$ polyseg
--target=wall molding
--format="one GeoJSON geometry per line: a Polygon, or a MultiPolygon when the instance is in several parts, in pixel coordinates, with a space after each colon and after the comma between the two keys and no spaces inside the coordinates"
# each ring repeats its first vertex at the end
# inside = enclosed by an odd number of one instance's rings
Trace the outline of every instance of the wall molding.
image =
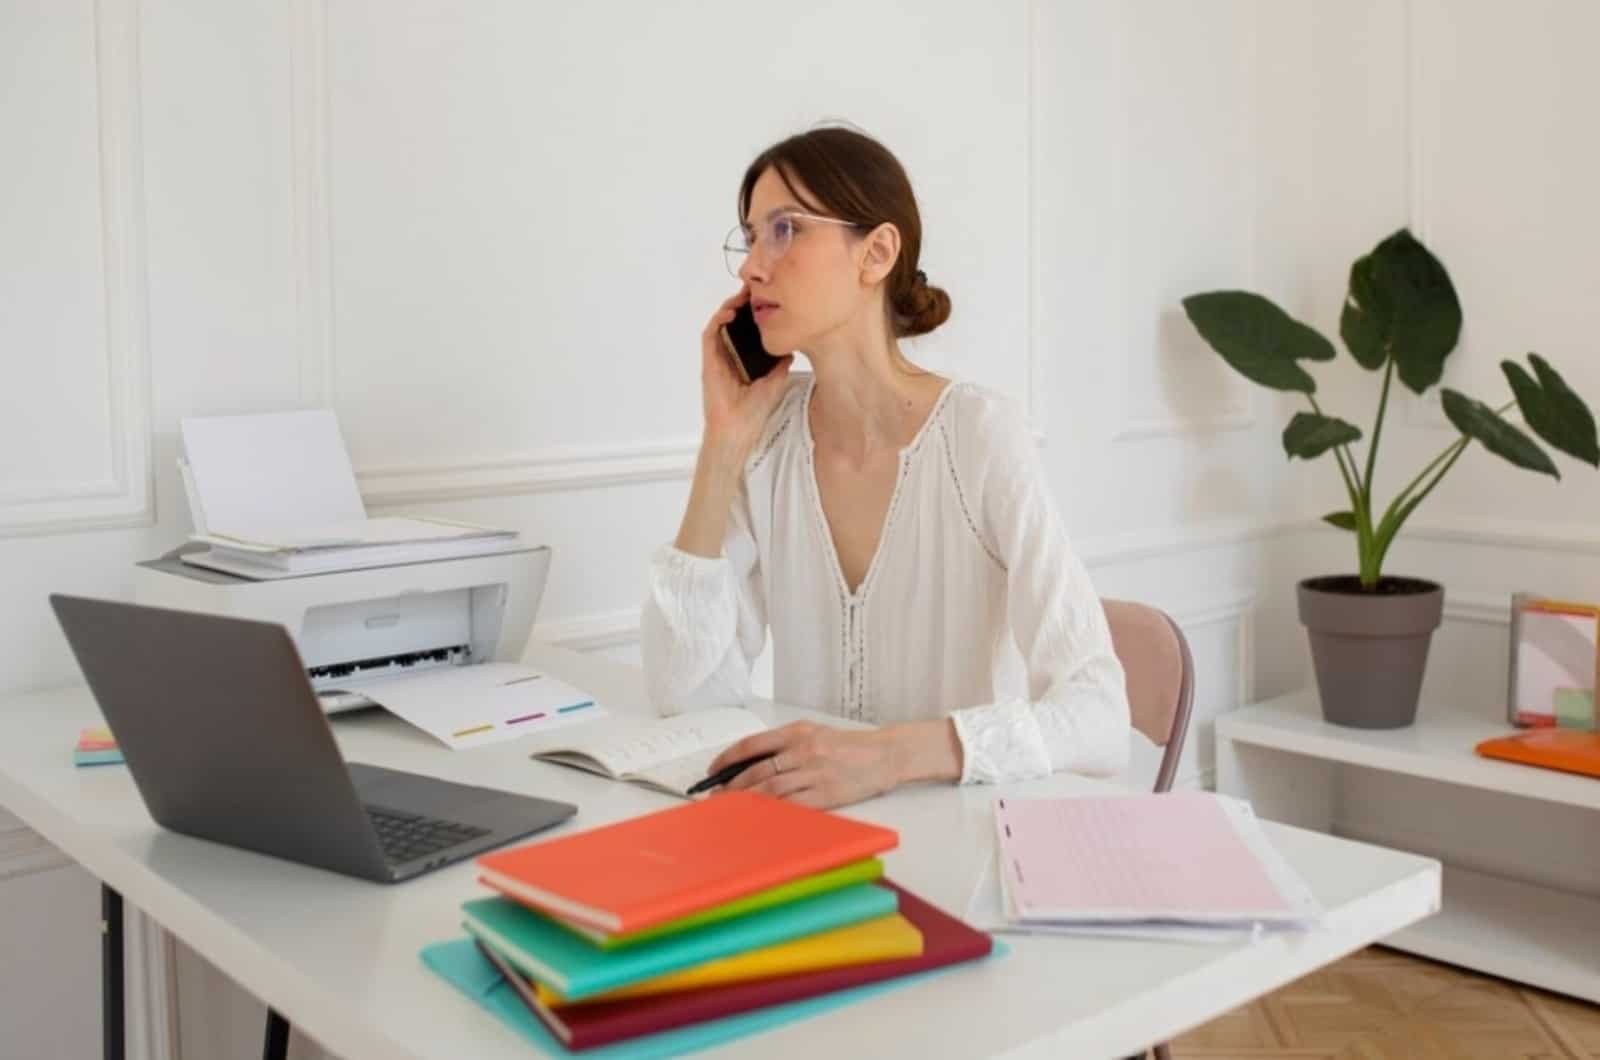
{"type": "Polygon", "coordinates": [[[1498,594],[1483,592],[1456,592],[1446,587],[1443,609],[1443,616],[1446,621],[1451,621],[1501,626],[1510,626],[1510,593],[1498,594]]]}
{"type": "MultiPolygon", "coordinates": [[[[1501,520],[1470,517],[1453,517],[1448,520],[1419,518],[1414,516],[1399,531],[1396,541],[1418,540],[1444,544],[1562,553],[1591,556],[1600,554],[1600,530],[1589,524],[1551,523],[1529,519],[1501,520]]],[[[1331,533],[1344,534],[1319,520],[1306,519],[1298,525],[1331,533]]]]}
{"type": "Polygon", "coordinates": [[[1253,428],[1258,422],[1255,399],[1251,392],[1243,391],[1243,407],[1229,408],[1197,416],[1184,416],[1172,413],[1162,415],[1129,419],[1111,436],[1114,443],[1173,437],[1181,438],[1225,433],[1253,428]]]}
{"type": "Polygon", "coordinates": [[[617,446],[591,446],[556,449],[497,460],[429,466],[373,468],[356,471],[362,496],[371,504],[417,503],[560,490],[573,490],[662,481],[686,480],[692,477],[699,446],[697,438],[617,446]]]}
{"type": "Polygon", "coordinates": [[[300,402],[307,407],[332,407],[335,399],[331,240],[330,109],[325,0],[293,0],[290,7],[291,145],[291,212],[300,402]]]}
{"type": "Polygon", "coordinates": [[[94,66],[96,85],[102,255],[105,315],[109,470],[107,474],[84,483],[23,488],[0,494],[0,538],[152,525],[154,521],[154,487],[150,432],[150,385],[145,198],[143,190],[140,102],[139,14],[137,0],[100,0],[94,7],[94,66]]]}
{"type": "Polygon", "coordinates": [[[1255,698],[1254,663],[1254,609],[1258,598],[1256,592],[1244,592],[1191,602],[1168,609],[1169,614],[1192,640],[1193,631],[1217,625],[1235,624],[1237,637],[1234,662],[1238,685],[1237,693],[1240,705],[1251,703],[1255,698]]]}
{"type": "Polygon", "coordinates": [[[1274,538],[1309,527],[1313,521],[1307,518],[1230,520],[1182,527],[1164,527],[1098,535],[1083,538],[1075,544],[1079,558],[1092,567],[1133,563],[1161,557],[1235,546],[1274,538]]]}
{"type": "Polygon", "coordinates": [[[1038,307],[1041,303],[1039,241],[1036,235],[1040,226],[1038,187],[1038,145],[1041,140],[1038,82],[1041,67],[1039,21],[1039,0],[1028,0],[1026,16],[1028,38],[1026,100],[1027,113],[1026,164],[1026,257],[1029,273],[1026,312],[1026,409],[1037,446],[1044,444],[1048,428],[1043,411],[1038,307]]]}

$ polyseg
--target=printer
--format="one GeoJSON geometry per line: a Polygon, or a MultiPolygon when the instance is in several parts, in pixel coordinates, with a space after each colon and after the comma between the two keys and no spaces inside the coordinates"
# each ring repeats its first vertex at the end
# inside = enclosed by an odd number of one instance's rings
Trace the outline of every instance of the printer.
{"type": "Polygon", "coordinates": [[[545,585],[550,557],[549,546],[527,546],[490,554],[257,581],[185,562],[180,556],[205,546],[191,543],[158,558],[135,565],[134,591],[136,603],[279,623],[289,631],[305,664],[310,682],[329,714],[374,705],[365,695],[340,689],[349,681],[415,672],[427,668],[521,659],[545,585]]]}
{"type": "Polygon", "coordinates": [[[196,532],[189,543],[135,567],[134,599],[141,604],[277,623],[290,632],[324,709],[332,713],[376,704],[346,684],[442,667],[520,661],[544,590],[550,558],[550,548],[524,543],[516,534],[436,520],[369,519],[336,418],[328,408],[250,415],[183,418],[183,451],[177,461],[196,532]],[[253,540],[311,561],[302,566],[256,562],[247,552],[253,540]],[[304,546],[280,535],[297,527],[322,527],[304,546]],[[314,547],[342,541],[357,548],[314,547]],[[464,533],[477,540],[440,540],[464,533]],[[217,552],[234,550],[233,562],[217,552]],[[266,535],[247,533],[266,526],[266,535]]]}

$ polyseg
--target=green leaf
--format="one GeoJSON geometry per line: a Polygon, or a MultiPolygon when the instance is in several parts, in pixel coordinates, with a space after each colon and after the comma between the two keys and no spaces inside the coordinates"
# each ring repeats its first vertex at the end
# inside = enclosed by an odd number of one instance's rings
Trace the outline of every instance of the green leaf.
{"type": "Polygon", "coordinates": [[[1600,446],[1597,442],[1595,419],[1580,397],[1570,389],[1560,375],[1538,354],[1528,354],[1537,376],[1537,381],[1519,365],[1509,360],[1502,362],[1502,368],[1513,390],[1519,407],[1530,428],[1544,441],[1559,450],[1595,466],[1600,466],[1600,446]]]}
{"type": "MultiPolygon", "coordinates": [[[[1372,306],[1373,322],[1362,324],[1366,330],[1386,334],[1388,355],[1394,358],[1401,381],[1418,395],[1440,380],[1447,355],[1456,347],[1463,322],[1459,300],[1444,266],[1405,228],[1385,239],[1371,253],[1366,276],[1359,278],[1358,296],[1363,306],[1372,306]]],[[[1375,356],[1369,343],[1358,358],[1375,356]]],[[[1371,343],[1365,330],[1358,337],[1358,342],[1371,343]]]]}
{"type": "Polygon", "coordinates": [[[1389,358],[1389,335],[1392,325],[1392,310],[1373,282],[1373,258],[1370,254],[1359,259],[1352,265],[1346,302],[1341,313],[1340,328],[1341,337],[1354,358],[1367,370],[1381,369],[1389,358]]]}
{"type": "Polygon", "coordinates": [[[1260,385],[1279,390],[1315,393],[1315,380],[1297,364],[1298,360],[1332,360],[1336,354],[1332,344],[1317,331],[1294,319],[1264,297],[1245,291],[1219,291],[1188,296],[1183,302],[1186,313],[1204,340],[1238,372],[1260,385]]]}
{"type": "Polygon", "coordinates": [[[1291,459],[1297,456],[1308,460],[1316,458],[1331,448],[1359,440],[1362,432],[1355,426],[1337,418],[1302,412],[1296,414],[1284,431],[1282,438],[1284,449],[1291,459]]]}
{"type": "Polygon", "coordinates": [[[1504,419],[1487,405],[1447,388],[1442,391],[1443,408],[1450,421],[1464,434],[1482,443],[1487,449],[1521,468],[1548,474],[1559,479],[1559,471],[1546,453],[1522,431],[1504,419]]]}
{"type": "Polygon", "coordinates": [[[1338,511],[1322,516],[1323,521],[1339,529],[1353,532],[1357,532],[1357,523],[1354,513],[1350,511],[1338,511]]]}

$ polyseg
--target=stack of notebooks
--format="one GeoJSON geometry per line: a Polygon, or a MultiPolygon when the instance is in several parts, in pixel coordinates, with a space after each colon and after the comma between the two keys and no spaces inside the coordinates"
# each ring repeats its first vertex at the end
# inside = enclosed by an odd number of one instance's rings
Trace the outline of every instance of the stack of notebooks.
{"type": "Polygon", "coordinates": [[[995,802],[996,857],[992,872],[982,881],[966,913],[975,924],[997,932],[1115,935],[1224,942],[1261,931],[1304,928],[1316,922],[1322,911],[1313,893],[1271,844],[1245,801],[1205,792],[1188,792],[1031,799],[1000,798],[995,802]]]}
{"type": "Polygon", "coordinates": [[[422,956],[430,967],[537,1042],[529,1018],[568,1051],[655,1038],[695,1048],[794,1019],[859,996],[860,989],[986,956],[992,940],[884,878],[877,855],[896,846],[897,835],[886,829],[751,793],[730,793],[568,836],[480,857],[480,880],[497,893],[464,904],[464,925],[470,938],[427,947],[422,956]]]}

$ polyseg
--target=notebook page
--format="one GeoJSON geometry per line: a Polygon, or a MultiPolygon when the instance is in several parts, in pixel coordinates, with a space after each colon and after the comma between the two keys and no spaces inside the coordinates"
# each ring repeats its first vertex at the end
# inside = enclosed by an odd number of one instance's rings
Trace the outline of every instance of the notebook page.
{"type": "Polygon", "coordinates": [[[641,724],[622,724],[591,731],[582,742],[568,742],[561,748],[579,751],[592,757],[615,775],[642,774],[680,759],[688,760],[695,756],[706,756],[707,763],[724,747],[766,727],[757,717],[743,708],[725,707],[690,712],[641,724]]]}
{"type": "Polygon", "coordinates": [[[1007,891],[1019,917],[1069,920],[1178,918],[1206,920],[1295,919],[1304,913],[1286,898],[1222,801],[1210,793],[1184,792],[1167,794],[996,801],[996,817],[1007,891]]]}
{"type": "Polygon", "coordinates": [[[645,769],[633,771],[631,775],[672,793],[686,797],[688,789],[708,775],[710,765],[721,752],[735,740],[705,748],[645,769]]]}

